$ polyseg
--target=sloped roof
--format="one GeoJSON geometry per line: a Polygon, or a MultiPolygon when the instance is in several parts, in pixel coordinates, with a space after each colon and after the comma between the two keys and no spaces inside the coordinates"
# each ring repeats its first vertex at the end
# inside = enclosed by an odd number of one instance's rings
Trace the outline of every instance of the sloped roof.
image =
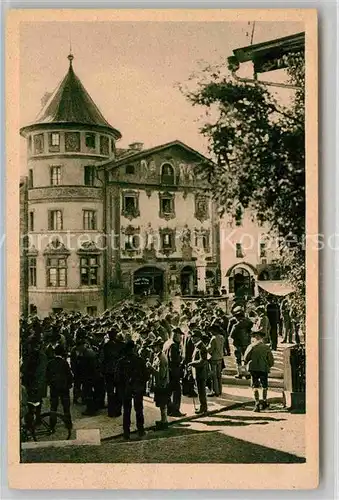
{"type": "Polygon", "coordinates": [[[109,128],[117,138],[121,138],[121,133],[112,127],[104,117],[88,93],[75,73],[72,65],[73,55],[69,56],[70,63],[68,72],[62,81],[38,115],[33,125],[40,124],[48,124],[52,123],[65,124],[69,123],[76,124],[81,124],[109,128]]]}
{"type": "Polygon", "coordinates": [[[194,149],[179,140],[175,140],[170,142],[147,149],[136,151],[126,150],[119,155],[116,160],[109,160],[101,163],[99,167],[114,168],[120,166],[133,160],[139,160],[149,155],[169,148],[174,146],[178,146],[191,154],[197,157],[204,162],[212,163],[212,161],[194,149]],[[132,151],[129,155],[128,151],[132,151]]]}

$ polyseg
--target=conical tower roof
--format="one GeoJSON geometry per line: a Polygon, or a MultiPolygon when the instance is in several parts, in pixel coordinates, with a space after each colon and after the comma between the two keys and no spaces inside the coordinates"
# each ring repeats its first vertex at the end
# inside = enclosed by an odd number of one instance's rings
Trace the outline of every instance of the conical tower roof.
{"type": "Polygon", "coordinates": [[[110,125],[104,117],[83,85],[73,70],[73,56],[71,53],[68,57],[70,62],[69,69],[66,75],[60,84],[50,97],[32,125],[46,124],[80,124],[85,125],[98,126],[110,129],[118,139],[121,137],[121,133],[110,125]]]}

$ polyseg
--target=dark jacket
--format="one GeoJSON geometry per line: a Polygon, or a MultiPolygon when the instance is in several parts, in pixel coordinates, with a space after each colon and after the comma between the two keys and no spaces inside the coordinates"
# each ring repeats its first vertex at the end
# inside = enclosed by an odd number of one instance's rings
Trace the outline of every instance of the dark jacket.
{"type": "Polygon", "coordinates": [[[44,351],[40,350],[28,355],[24,360],[22,368],[22,382],[26,389],[29,402],[40,402],[46,395],[47,390],[46,377],[46,372],[48,359],[44,351]]]}
{"type": "Polygon", "coordinates": [[[207,354],[207,349],[204,343],[200,340],[196,345],[193,353],[191,365],[194,370],[194,375],[196,379],[206,379],[207,377],[208,367],[207,354]]]}
{"type": "Polygon", "coordinates": [[[47,381],[47,385],[59,391],[66,391],[71,388],[73,381],[73,376],[69,364],[62,356],[56,356],[48,362],[46,376],[47,381]]]}
{"type": "Polygon", "coordinates": [[[149,377],[149,371],[147,370],[145,361],[139,356],[133,353],[122,356],[117,362],[115,372],[115,382],[122,396],[130,396],[137,393],[142,394],[145,392],[146,383],[149,377]]]}
{"type": "Polygon", "coordinates": [[[249,345],[246,351],[244,357],[244,361],[248,366],[248,370],[252,372],[269,372],[271,368],[274,364],[274,359],[270,347],[266,344],[262,342],[249,345]]]}
{"type": "Polygon", "coordinates": [[[250,344],[251,340],[251,332],[253,325],[252,321],[245,317],[239,319],[237,323],[233,327],[231,333],[231,338],[233,339],[233,343],[235,347],[246,347],[250,344]]]}
{"type": "Polygon", "coordinates": [[[91,348],[86,348],[83,353],[79,356],[78,361],[78,371],[79,379],[84,383],[94,383],[100,378],[100,374],[98,356],[91,348]]]}
{"type": "Polygon", "coordinates": [[[273,302],[267,305],[267,316],[271,325],[276,325],[279,323],[280,319],[280,310],[278,304],[277,304],[273,302]]]}
{"type": "Polygon", "coordinates": [[[180,344],[173,341],[174,340],[170,340],[164,343],[163,351],[166,355],[168,360],[169,372],[171,379],[178,379],[181,377],[182,357],[180,346],[180,344]]]}
{"type": "Polygon", "coordinates": [[[122,351],[124,346],[124,343],[117,340],[108,340],[102,347],[102,351],[101,355],[102,359],[102,373],[107,374],[114,375],[116,367],[118,361],[122,355],[122,351]]]}

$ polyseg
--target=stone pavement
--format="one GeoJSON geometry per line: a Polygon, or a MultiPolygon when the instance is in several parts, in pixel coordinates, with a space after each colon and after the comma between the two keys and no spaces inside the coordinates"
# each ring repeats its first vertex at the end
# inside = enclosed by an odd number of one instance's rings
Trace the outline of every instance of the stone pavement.
{"type": "MultiPolygon", "coordinates": [[[[101,441],[101,446],[71,446],[63,448],[25,450],[22,462],[31,463],[45,462],[110,463],[232,463],[254,464],[269,463],[273,464],[284,463],[305,463],[305,415],[294,415],[283,409],[280,401],[271,401],[270,408],[259,413],[253,413],[253,403],[248,401],[235,408],[231,406],[208,414],[174,421],[165,432],[148,429],[143,439],[132,433],[130,442],[125,442],[121,436],[101,441]]],[[[245,398],[249,390],[245,388],[236,388],[234,398],[245,398]]],[[[145,414],[149,415],[147,402],[145,414]]],[[[225,399],[229,396],[224,394],[225,399]]]]}
{"type": "MultiPolygon", "coordinates": [[[[112,439],[123,434],[122,417],[114,418],[107,417],[107,410],[101,410],[96,416],[88,417],[81,414],[84,408],[83,406],[78,406],[72,405],[72,415],[74,426],[74,431],[81,429],[99,429],[102,440],[112,439]]],[[[237,405],[252,401],[252,390],[248,387],[224,387],[223,393],[221,397],[208,398],[208,411],[212,413],[237,405]]],[[[198,398],[194,398],[182,397],[181,412],[187,415],[179,418],[169,417],[169,422],[180,422],[195,418],[200,418],[195,415],[195,406],[199,407],[198,398]]],[[[145,428],[150,428],[155,425],[155,421],[160,419],[160,410],[156,408],[152,398],[144,397],[144,406],[145,428]]],[[[276,399],[277,397],[282,403],[282,394],[278,391],[271,391],[270,396],[276,399]]],[[[135,430],[135,413],[132,408],[131,421],[131,431],[135,430]]]]}

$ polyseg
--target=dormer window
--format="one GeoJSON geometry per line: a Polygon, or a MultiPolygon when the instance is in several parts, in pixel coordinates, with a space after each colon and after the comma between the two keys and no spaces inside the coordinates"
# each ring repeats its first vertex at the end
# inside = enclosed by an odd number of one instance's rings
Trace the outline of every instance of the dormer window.
{"type": "Polygon", "coordinates": [[[95,143],[95,134],[93,133],[86,133],[85,142],[87,148],[91,149],[95,149],[96,144],[95,143]]]}
{"type": "Polygon", "coordinates": [[[161,172],[161,180],[162,184],[174,185],[175,181],[174,169],[172,165],[168,163],[166,163],[162,165],[161,172]]]}

